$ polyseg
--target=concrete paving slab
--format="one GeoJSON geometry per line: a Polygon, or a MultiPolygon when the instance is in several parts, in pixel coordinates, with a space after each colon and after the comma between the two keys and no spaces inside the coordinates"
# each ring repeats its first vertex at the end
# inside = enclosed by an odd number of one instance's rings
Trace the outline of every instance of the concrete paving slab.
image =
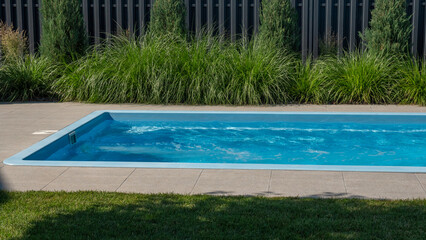
{"type": "Polygon", "coordinates": [[[419,173],[414,175],[417,177],[415,178],[417,178],[421,185],[423,190],[426,192],[426,174],[422,173],[424,174],[419,173]]]}
{"type": "Polygon", "coordinates": [[[64,172],[68,168],[62,167],[38,167],[16,166],[3,166],[0,170],[0,189],[4,190],[13,191],[21,191],[36,190],[40,190],[64,172]]]}
{"type": "Polygon", "coordinates": [[[127,179],[121,186],[117,191],[122,192],[152,193],[167,193],[186,194],[190,194],[201,173],[202,169],[136,169],[127,179]]]}
{"type": "Polygon", "coordinates": [[[53,181],[51,182],[45,187],[41,190],[52,191],[75,191],[84,190],[107,191],[115,191],[134,170],[133,168],[81,168],[73,167],[75,168],[70,168],[53,181]]]}
{"type": "Polygon", "coordinates": [[[341,172],[306,171],[284,171],[272,170],[271,181],[269,192],[271,196],[280,196],[303,197],[335,198],[342,197],[348,197],[341,172]]]}
{"type": "Polygon", "coordinates": [[[271,170],[231,170],[209,169],[205,169],[201,174],[193,190],[192,194],[228,195],[268,195],[268,188],[271,174],[271,170]]]}
{"type": "Polygon", "coordinates": [[[376,173],[354,172],[344,172],[343,175],[347,191],[349,195],[360,196],[367,198],[399,199],[405,199],[426,198],[426,192],[424,191],[415,174],[405,173],[376,173]]]}

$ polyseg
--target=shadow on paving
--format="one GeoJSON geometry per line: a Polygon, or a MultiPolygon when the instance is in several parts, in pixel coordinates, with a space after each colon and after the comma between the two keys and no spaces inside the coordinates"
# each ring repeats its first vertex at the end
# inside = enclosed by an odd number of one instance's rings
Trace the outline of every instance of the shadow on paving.
{"type": "Polygon", "coordinates": [[[185,196],[177,195],[101,195],[101,193],[83,193],[84,196],[74,197],[74,202],[69,200],[69,194],[65,196],[58,209],[49,208],[49,214],[29,224],[29,228],[20,239],[226,239],[354,239],[420,239],[426,236],[426,210],[425,201],[379,201],[352,199],[319,199],[244,197],[185,196]]]}

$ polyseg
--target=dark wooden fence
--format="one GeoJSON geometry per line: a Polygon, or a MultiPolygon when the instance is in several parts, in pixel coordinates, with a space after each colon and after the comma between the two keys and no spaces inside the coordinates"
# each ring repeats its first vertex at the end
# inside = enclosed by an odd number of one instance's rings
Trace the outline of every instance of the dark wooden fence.
{"type": "MultiPolygon", "coordinates": [[[[340,53],[345,50],[351,51],[362,46],[359,35],[367,28],[371,15],[371,11],[374,7],[374,0],[290,0],[296,8],[299,16],[299,22],[301,33],[301,52],[304,57],[311,53],[315,58],[319,54],[320,42],[332,36],[338,44],[338,49],[340,53]]],[[[204,27],[215,28],[219,34],[225,34],[232,40],[245,34],[249,36],[255,34],[259,26],[259,11],[262,0],[184,0],[187,10],[186,25],[191,33],[199,33],[204,27]]],[[[138,35],[145,30],[150,18],[150,10],[154,0],[82,0],[82,9],[86,27],[92,42],[96,43],[121,29],[126,29],[138,35]]],[[[12,24],[17,28],[25,30],[28,36],[30,51],[35,53],[41,34],[41,30],[39,9],[41,0],[0,0],[0,20],[8,24],[12,24]]],[[[407,13],[411,16],[413,28],[412,35],[412,52],[415,56],[426,57],[426,17],[426,0],[408,0],[407,13]]]]}

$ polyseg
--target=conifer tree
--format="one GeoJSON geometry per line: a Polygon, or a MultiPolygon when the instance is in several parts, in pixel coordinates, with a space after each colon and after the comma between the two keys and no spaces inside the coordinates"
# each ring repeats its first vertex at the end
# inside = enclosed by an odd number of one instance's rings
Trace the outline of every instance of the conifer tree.
{"type": "Polygon", "coordinates": [[[405,54],[409,52],[410,42],[411,26],[409,17],[406,13],[406,0],[375,0],[375,8],[372,12],[372,18],[370,23],[370,27],[362,37],[369,50],[377,53],[390,54],[405,54]]]}
{"type": "Polygon", "coordinates": [[[150,31],[155,35],[167,34],[171,34],[177,36],[183,36],[185,33],[185,16],[186,12],[185,7],[183,0],[155,0],[151,14],[150,31]]]}
{"type": "Polygon", "coordinates": [[[84,54],[88,45],[88,41],[85,28],[79,0],[42,0],[41,12],[42,16],[42,34],[40,48],[40,54],[54,60],[63,60],[67,62],[71,61],[73,58],[78,57],[84,54]]]}
{"type": "Polygon", "coordinates": [[[262,0],[262,7],[260,17],[260,24],[258,36],[259,40],[264,41],[269,41],[275,44],[277,47],[282,48],[289,50],[298,50],[300,42],[300,38],[297,13],[294,7],[291,6],[290,0],[262,0]]]}

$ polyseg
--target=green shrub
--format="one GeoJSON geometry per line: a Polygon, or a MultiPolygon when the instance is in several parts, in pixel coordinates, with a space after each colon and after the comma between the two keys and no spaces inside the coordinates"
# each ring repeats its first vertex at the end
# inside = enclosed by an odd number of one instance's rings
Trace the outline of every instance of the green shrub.
{"type": "Polygon", "coordinates": [[[55,60],[59,60],[69,62],[85,53],[88,43],[83,19],[80,7],[80,0],[43,0],[41,8],[42,20],[42,36],[40,46],[40,52],[42,56],[55,60]]]}
{"type": "Polygon", "coordinates": [[[55,90],[65,100],[118,103],[131,102],[137,103],[174,104],[247,104],[280,103],[287,101],[288,97],[286,91],[287,82],[294,70],[294,58],[274,49],[262,48],[254,43],[247,45],[240,43],[232,44],[213,36],[203,36],[193,41],[188,42],[184,39],[177,39],[171,34],[161,36],[149,35],[138,38],[115,37],[107,44],[102,45],[91,53],[72,64],[61,79],[55,85],[55,90]]]}
{"type": "Polygon", "coordinates": [[[298,19],[296,10],[291,6],[290,0],[262,0],[262,7],[260,17],[260,25],[259,29],[258,38],[262,41],[271,41],[280,48],[283,48],[287,50],[298,50],[300,41],[300,37],[298,23],[298,19]]]}
{"type": "Polygon", "coordinates": [[[325,58],[317,63],[321,69],[318,73],[318,77],[327,83],[326,89],[330,94],[330,103],[372,104],[391,103],[393,98],[391,89],[398,80],[399,77],[396,70],[398,69],[398,62],[393,58],[367,52],[367,53],[354,52],[352,53],[347,53],[343,56],[338,58],[332,57],[325,58]]]}
{"type": "Polygon", "coordinates": [[[37,100],[52,99],[54,95],[51,90],[51,84],[53,79],[57,77],[56,68],[48,59],[30,56],[24,58],[16,61],[12,64],[5,64],[0,69],[0,101],[28,101],[37,100]]]}
{"type": "Polygon", "coordinates": [[[405,54],[409,52],[411,27],[409,17],[406,13],[406,0],[375,0],[375,7],[371,14],[372,14],[372,18],[370,22],[370,27],[362,38],[366,43],[369,50],[377,53],[394,54],[405,54]]]}
{"type": "Polygon", "coordinates": [[[400,71],[401,75],[401,79],[395,87],[395,91],[397,94],[397,101],[401,103],[409,104],[413,104],[426,105],[426,63],[419,61],[409,59],[402,64],[401,63],[400,71]]]}
{"type": "Polygon", "coordinates": [[[183,0],[156,0],[154,3],[153,8],[151,12],[151,19],[149,27],[152,34],[158,35],[167,34],[171,34],[175,36],[182,36],[186,33],[185,23],[185,19],[186,13],[185,6],[183,0]]]}

